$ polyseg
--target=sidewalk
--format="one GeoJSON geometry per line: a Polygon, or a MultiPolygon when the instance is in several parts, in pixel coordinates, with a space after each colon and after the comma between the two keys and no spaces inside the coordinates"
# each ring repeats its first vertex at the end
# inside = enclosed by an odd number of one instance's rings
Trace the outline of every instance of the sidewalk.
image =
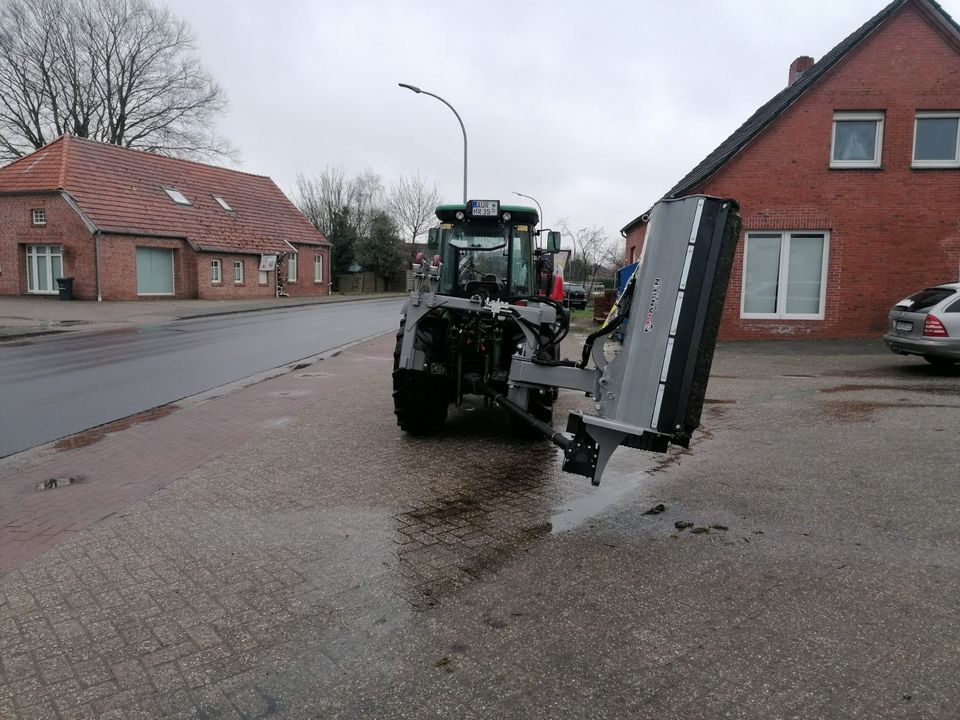
{"type": "Polygon", "coordinates": [[[403,293],[379,293],[375,294],[228,300],[200,300],[94,301],[61,301],[56,297],[20,296],[0,298],[0,342],[6,339],[73,331],[94,331],[139,324],[158,324],[193,317],[279,309],[314,304],[381,299],[387,297],[403,297],[403,293]]]}

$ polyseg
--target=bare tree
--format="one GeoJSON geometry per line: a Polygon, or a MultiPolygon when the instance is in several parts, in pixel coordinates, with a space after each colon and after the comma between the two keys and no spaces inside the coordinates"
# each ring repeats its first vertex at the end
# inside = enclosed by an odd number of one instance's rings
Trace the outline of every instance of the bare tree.
{"type": "Polygon", "coordinates": [[[623,243],[617,240],[612,240],[607,243],[604,248],[601,255],[601,262],[603,266],[608,268],[615,273],[627,264],[624,257],[624,250],[623,243]]]}
{"type": "Polygon", "coordinates": [[[179,156],[206,158],[231,157],[236,153],[213,129],[214,119],[226,109],[226,96],[199,62],[195,39],[187,25],[164,7],[155,7],[146,0],[0,0],[0,157],[13,158],[40,147],[61,134],[67,133],[119,145],[179,156]]]}
{"type": "Polygon", "coordinates": [[[313,179],[299,173],[293,201],[312,224],[326,236],[333,246],[332,263],[335,274],[345,272],[355,260],[355,251],[358,240],[368,236],[372,219],[378,212],[382,212],[385,203],[382,180],[376,173],[368,170],[350,179],[342,167],[328,167],[313,179]]]}
{"type": "Polygon", "coordinates": [[[604,228],[595,226],[571,230],[566,217],[557,223],[561,233],[569,237],[573,244],[573,257],[571,258],[572,272],[571,281],[578,272],[583,283],[592,285],[598,270],[603,263],[608,241],[604,228]]]}
{"type": "Polygon", "coordinates": [[[413,176],[407,177],[401,175],[390,193],[389,207],[395,221],[412,244],[428,228],[435,215],[436,206],[440,204],[441,195],[439,187],[435,183],[431,185],[418,173],[413,176]]]}
{"type": "Polygon", "coordinates": [[[385,204],[383,186],[380,176],[371,170],[367,170],[353,178],[348,177],[342,167],[327,167],[316,177],[308,177],[302,173],[298,173],[294,202],[315,227],[326,235],[330,234],[339,218],[345,215],[349,216],[349,224],[357,235],[364,235],[368,228],[371,216],[376,212],[383,210],[385,204]]]}

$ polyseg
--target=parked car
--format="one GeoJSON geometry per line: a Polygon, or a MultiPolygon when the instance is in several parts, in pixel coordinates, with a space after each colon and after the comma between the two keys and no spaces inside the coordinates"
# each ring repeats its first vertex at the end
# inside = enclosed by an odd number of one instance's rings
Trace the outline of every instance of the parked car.
{"type": "Polygon", "coordinates": [[[585,289],[582,285],[570,283],[564,283],[564,305],[573,309],[585,309],[587,305],[587,297],[585,289]]]}
{"type": "Polygon", "coordinates": [[[895,354],[919,355],[932,364],[939,365],[948,365],[960,362],[960,282],[943,284],[924,289],[898,302],[890,311],[888,331],[883,340],[895,354]]]}

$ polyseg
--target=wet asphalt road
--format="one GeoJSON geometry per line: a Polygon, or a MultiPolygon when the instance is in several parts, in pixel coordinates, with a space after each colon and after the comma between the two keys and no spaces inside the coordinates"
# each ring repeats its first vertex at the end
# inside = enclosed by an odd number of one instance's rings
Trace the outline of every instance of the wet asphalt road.
{"type": "Polygon", "coordinates": [[[8,455],[284,365],[396,327],[402,300],[385,300],[310,306],[185,320],[100,333],[60,336],[0,345],[0,458],[8,455]]]}

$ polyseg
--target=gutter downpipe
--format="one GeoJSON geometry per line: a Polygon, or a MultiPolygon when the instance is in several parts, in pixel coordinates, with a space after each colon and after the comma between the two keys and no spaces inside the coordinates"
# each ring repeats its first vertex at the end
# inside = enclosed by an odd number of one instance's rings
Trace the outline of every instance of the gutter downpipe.
{"type": "Polygon", "coordinates": [[[97,297],[97,302],[102,302],[101,281],[100,245],[100,241],[101,233],[99,229],[94,232],[95,246],[95,268],[97,297]]]}

